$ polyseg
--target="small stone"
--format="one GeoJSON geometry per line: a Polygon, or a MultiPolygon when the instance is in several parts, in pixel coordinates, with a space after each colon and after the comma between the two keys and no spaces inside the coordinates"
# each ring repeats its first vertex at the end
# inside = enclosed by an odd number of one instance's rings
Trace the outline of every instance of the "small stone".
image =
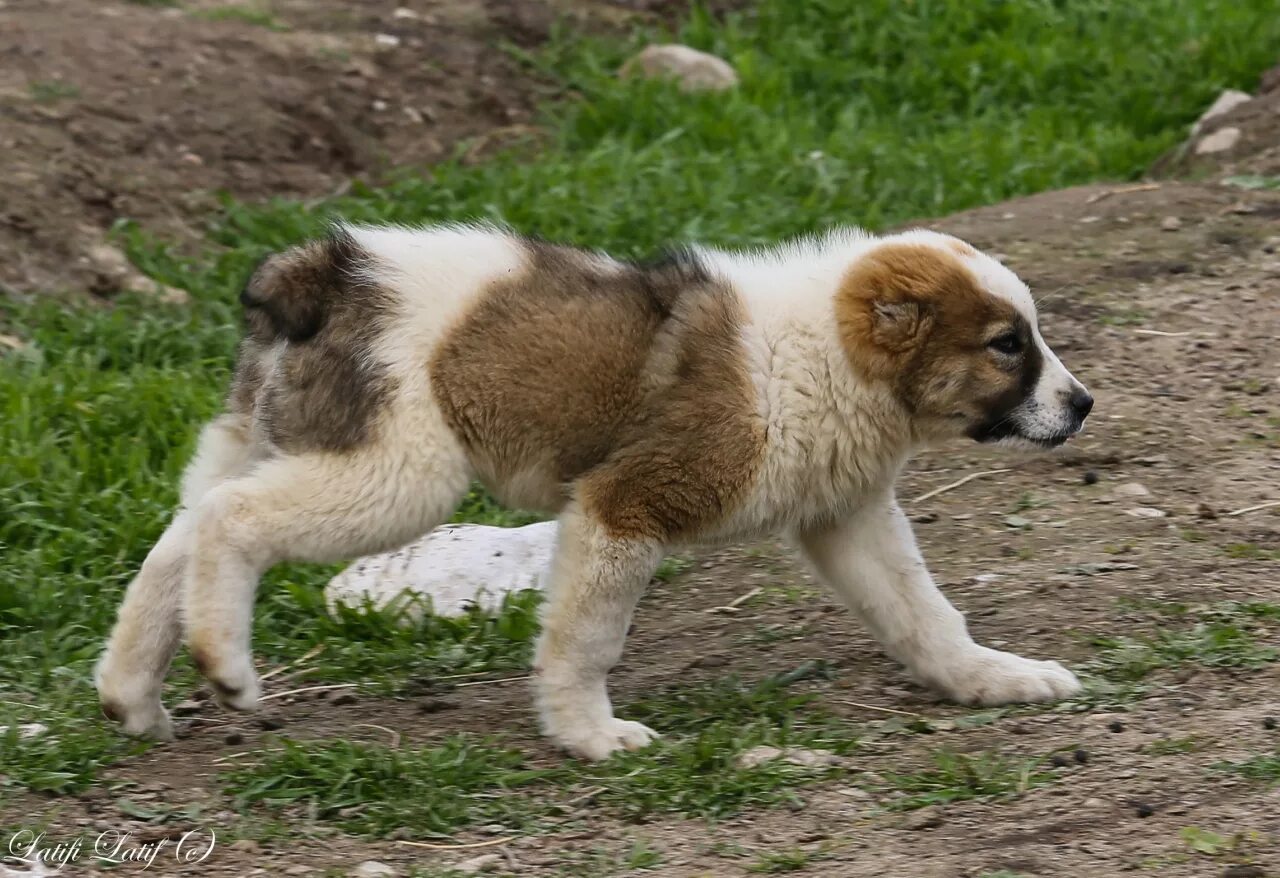
{"type": "Polygon", "coordinates": [[[1151,816],[1155,813],[1155,809],[1150,805],[1146,803],[1140,803],[1135,806],[1135,812],[1139,818],[1146,818],[1151,816]]]}
{"type": "Polygon", "coordinates": [[[1211,506],[1203,502],[1198,504],[1196,511],[1197,517],[1203,520],[1215,520],[1218,516],[1217,511],[1211,506]]]}
{"type": "Polygon", "coordinates": [[[400,37],[390,34],[380,33],[375,35],[375,44],[381,47],[391,48],[398,47],[401,42],[400,37]]]}
{"type": "Polygon", "coordinates": [[[785,750],[768,746],[757,746],[741,753],[738,759],[739,766],[745,768],[753,768],[768,762],[780,759],[790,764],[808,768],[822,767],[840,764],[842,759],[829,751],[798,748],[790,748],[785,750]]]}
{"type": "Polygon", "coordinates": [[[1195,148],[1195,153],[1199,155],[1214,154],[1232,149],[1238,142],[1242,133],[1238,127],[1224,127],[1200,139],[1195,148]]]}
{"type": "Polygon", "coordinates": [[[1266,874],[1263,868],[1259,866],[1251,864],[1234,864],[1226,867],[1222,874],[1222,878],[1266,878],[1266,874]]]}
{"type": "Polygon", "coordinates": [[[354,704],[358,702],[358,697],[350,692],[345,692],[332,699],[331,703],[336,706],[341,706],[354,704]]]}
{"type": "Polygon", "coordinates": [[[393,876],[397,874],[395,869],[387,864],[376,860],[369,860],[360,863],[349,872],[350,878],[386,878],[386,876],[393,876]]]}
{"type": "Polygon", "coordinates": [[[1094,485],[1100,480],[1097,472],[1093,470],[1086,470],[1082,476],[1082,480],[1085,485],[1094,485]]]}
{"type": "Polygon", "coordinates": [[[691,663],[689,667],[694,668],[717,668],[724,667],[730,664],[729,658],[723,654],[710,654],[698,658],[691,663]]]}
{"type": "Polygon", "coordinates": [[[1127,515],[1140,518],[1160,518],[1167,517],[1167,512],[1153,507],[1135,507],[1125,511],[1127,515]]]}
{"type": "Polygon", "coordinates": [[[914,831],[919,831],[936,828],[944,824],[944,820],[941,815],[934,813],[925,813],[910,818],[904,825],[906,829],[914,831]]]}
{"type": "Polygon", "coordinates": [[[426,698],[418,703],[418,712],[426,714],[430,714],[452,709],[455,709],[458,705],[445,699],[433,698],[426,698]]]}
{"type": "Polygon", "coordinates": [[[1182,228],[1182,222],[1178,216],[1167,216],[1161,221],[1160,228],[1165,231],[1176,231],[1182,228]]]}
{"type": "Polygon", "coordinates": [[[200,702],[192,700],[186,700],[173,707],[173,714],[176,716],[188,716],[200,712],[203,706],[200,702]]]}
{"type": "Polygon", "coordinates": [[[1073,752],[1073,757],[1076,763],[1082,765],[1087,764],[1090,759],[1090,755],[1086,749],[1078,749],[1073,752]]]}
{"type": "Polygon", "coordinates": [[[1092,797],[1085,800],[1081,803],[1083,809],[1091,811],[1100,811],[1109,808],[1109,803],[1102,798],[1092,797]]]}
{"type": "Polygon", "coordinates": [[[260,852],[260,846],[258,842],[252,839],[239,839],[233,842],[229,845],[229,849],[240,852],[255,853],[260,852]]]}
{"type": "Polygon", "coordinates": [[[316,871],[313,867],[302,864],[298,864],[287,867],[284,871],[284,875],[295,876],[306,875],[316,871]]]}
{"type": "Polygon", "coordinates": [[[228,733],[224,737],[224,743],[231,746],[235,746],[243,744],[245,740],[244,735],[238,731],[233,731],[228,733]]]}
{"type": "Polygon", "coordinates": [[[1113,720],[1107,726],[1108,730],[1113,733],[1122,733],[1125,729],[1124,724],[1118,720],[1113,720]]]}
{"type": "Polygon", "coordinates": [[[1115,487],[1112,492],[1116,497],[1135,498],[1146,498],[1152,496],[1151,492],[1143,484],[1136,482],[1128,482],[1115,487]]]}
{"type": "Polygon", "coordinates": [[[1055,768],[1064,768],[1069,766],[1073,763],[1065,754],[1057,753],[1052,756],[1051,763],[1055,768]]]}
{"type": "Polygon", "coordinates": [[[735,69],[722,59],[684,45],[670,44],[649,46],[626,62],[619,70],[619,77],[628,78],[636,75],[650,79],[677,79],[681,91],[722,91],[736,86],[739,80],[735,69]]]}
{"type": "Polygon", "coordinates": [[[283,728],[284,724],[280,721],[271,717],[259,717],[257,723],[260,728],[266,731],[274,731],[283,728]]]}
{"type": "Polygon", "coordinates": [[[503,859],[501,855],[495,854],[485,854],[457,863],[452,867],[455,871],[465,874],[476,874],[489,871],[502,863],[503,859]]]}
{"type": "Polygon", "coordinates": [[[417,19],[419,16],[417,12],[410,8],[404,7],[397,7],[393,13],[393,17],[397,19],[417,19]]]}
{"type": "Polygon", "coordinates": [[[1277,727],[1277,720],[1273,717],[1268,717],[1263,719],[1263,727],[1267,730],[1275,730],[1277,727]]]}

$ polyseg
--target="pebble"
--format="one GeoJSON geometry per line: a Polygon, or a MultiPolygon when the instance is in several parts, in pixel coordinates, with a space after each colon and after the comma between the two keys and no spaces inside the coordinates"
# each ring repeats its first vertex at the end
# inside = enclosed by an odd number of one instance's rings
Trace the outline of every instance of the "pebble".
{"type": "Polygon", "coordinates": [[[497,854],[484,854],[458,863],[453,866],[453,870],[465,874],[476,874],[490,870],[502,863],[503,857],[497,854]]]}
{"type": "Polygon", "coordinates": [[[1083,765],[1088,763],[1090,759],[1090,755],[1086,749],[1078,749],[1073,752],[1073,757],[1076,763],[1083,765]]]}
{"type": "Polygon", "coordinates": [[[351,693],[347,692],[337,696],[332,699],[331,703],[336,706],[350,705],[357,703],[358,697],[351,693]]]}
{"type": "Polygon", "coordinates": [[[257,723],[260,728],[266,731],[274,731],[283,728],[284,724],[279,720],[269,717],[264,717],[257,718],[257,723]]]}
{"type": "Polygon", "coordinates": [[[229,849],[241,852],[256,853],[260,851],[260,847],[259,843],[251,839],[238,839],[229,845],[229,849]]]}
{"type": "Polygon", "coordinates": [[[1052,755],[1051,764],[1056,768],[1065,768],[1072,764],[1071,760],[1066,755],[1059,753],[1052,755]]]}
{"type": "Polygon", "coordinates": [[[386,878],[397,874],[395,869],[386,863],[374,860],[369,860],[360,863],[351,870],[349,874],[352,878],[386,878]]]}
{"type": "Polygon", "coordinates": [[[1162,221],[1160,225],[1161,229],[1165,231],[1176,231],[1182,228],[1182,221],[1177,216],[1167,216],[1162,221]]]}
{"type": "Polygon", "coordinates": [[[1269,730],[1275,730],[1277,727],[1277,720],[1273,717],[1268,717],[1263,720],[1263,728],[1269,730]]]}
{"type": "Polygon", "coordinates": [[[1115,733],[1122,733],[1125,729],[1124,724],[1118,720],[1114,720],[1109,723],[1107,727],[1110,732],[1115,733]]]}
{"type": "Polygon", "coordinates": [[[1094,485],[1099,481],[1099,477],[1096,471],[1092,470],[1086,470],[1082,476],[1082,480],[1085,485],[1094,485]]]}
{"type": "Polygon", "coordinates": [[[1237,144],[1242,134],[1241,129],[1234,127],[1224,127],[1202,138],[1195,146],[1195,153],[1200,155],[1217,153],[1229,150],[1237,144]]]}
{"type": "Polygon", "coordinates": [[[1266,878],[1266,874],[1263,868],[1259,866],[1250,864],[1234,864],[1226,867],[1222,874],[1222,878],[1266,878]]]}
{"type": "Polygon", "coordinates": [[[243,734],[237,730],[226,734],[223,739],[225,744],[233,746],[243,744],[245,739],[243,734]]]}
{"type": "Polygon", "coordinates": [[[1155,813],[1155,809],[1151,805],[1144,803],[1140,803],[1135,806],[1136,813],[1139,818],[1146,818],[1151,816],[1155,813]]]}

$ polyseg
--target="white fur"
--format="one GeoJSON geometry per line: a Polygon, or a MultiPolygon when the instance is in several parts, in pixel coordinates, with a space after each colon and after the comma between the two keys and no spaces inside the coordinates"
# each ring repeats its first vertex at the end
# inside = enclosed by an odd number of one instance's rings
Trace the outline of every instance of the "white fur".
{"type": "MultiPolygon", "coordinates": [[[[97,675],[98,691],[131,733],[168,737],[172,730],[160,700],[161,683],[179,639],[179,606],[185,608],[187,638],[224,702],[241,710],[255,706],[259,691],[250,648],[253,597],[259,575],[280,559],[335,560],[396,548],[446,520],[476,472],[433,397],[427,369],[433,348],[469,305],[495,281],[524,269],[526,256],[511,234],[490,226],[444,226],[426,229],[350,229],[357,242],[376,258],[371,280],[396,292],[399,311],[374,353],[397,378],[396,395],[377,426],[375,440],[354,453],[284,455],[264,446],[235,416],[224,416],[207,427],[185,482],[183,506],[131,585],[97,675]]],[[[765,433],[764,460],[744,506],[704,537],[720,541],[768,532],[791,533],[820,574],[881,641],[887,651],[926,683],[965,703],[991,704],[1062,697],[1080,688],[1072,675],[1056,663],[1031,661],[978,646],[968,635],[963,619],[934,586],[893,496],[892,484],[916,442],[904,414],[886,392],[854,376],[836,334],[834,303],[838,283],[861,253],[887,239],[940,246],[954,239],[923,231],[882,240],[848,229],[755,253],[699,250],[702,259],[737,291],[747,315],[741,340],[765,433]]],[[[653,730],[614,717],[604,681],[620,654],[634,606],[668,546],[612,538],[575,503],[564,509],[535,665],[536,697],[544,731],[569,751],[594,759],[649,742],[653,730]]],[[[1035,330],[1047,366],[1026,416],[1037,430],[1061,431],[1055,414],[1075,383],[1035,330]]],[[[965,257],[985,287],[1013,302],[1035,328],[1034,305],[1022,282],[988,256],[965,257]]]]}

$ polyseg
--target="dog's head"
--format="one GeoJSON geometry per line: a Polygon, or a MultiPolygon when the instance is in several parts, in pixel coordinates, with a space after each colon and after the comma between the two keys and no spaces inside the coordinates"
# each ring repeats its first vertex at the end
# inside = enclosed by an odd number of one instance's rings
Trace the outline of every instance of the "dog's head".
{"type": "Polygon", "coordinates": [[[1080,431],[1094,401],[1083,385],[1070,374],[1039,333],[1034,302],[1025,284],[1003,265],[956,238],[929,232],[913,232],[884,239],[860,256],[843,279],[837,298],[837,320],[841,341],[856,372],[888,383],[922,437],[934,440],[965,436],[979,441],[1043,447],[1057,446],[1080,431]]]}

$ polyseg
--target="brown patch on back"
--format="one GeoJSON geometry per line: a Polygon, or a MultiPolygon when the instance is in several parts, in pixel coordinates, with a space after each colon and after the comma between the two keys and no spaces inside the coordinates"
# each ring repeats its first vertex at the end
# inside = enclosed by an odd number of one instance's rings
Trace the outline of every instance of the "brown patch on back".
{"type": "Polygon", "coordinates": [[[947,243],[951,250],[957,254],[964,257],[971,257],[979,255],[977,250],[965,242],[958,239],[950,239],[947,243]]]}
{"type": "Polygon", "coordinates": [[[922,244],[891,243],[878,246],[856,262],[842,281],[836,297],[836,316],[841,340],[852,365],[866,377],[888,381],[909,411],[937,417],[966,416],[976,421],[1017,404],[1025,395],[1028,375],[1033,384],[1039,369],[1038,354],[1030,344],[1025,364],[1002,363],[992,358],[985,347],[995,331],[1012,328],[1030,342],[1030,328],[1012,304],[985,291],[972,273],[950,249],[922,244]]]}
{"type": "Polygon", "coordinates": [[[315,451],[345,452],[368,442],[375,420],[390,398],[395,382],[373,355],[374,345],[395,312],[392,294],[364,277],[370,259],[347,233],[338,230],[327,238],[274,256],[258,267],[242,294],[248,330],[240,352],[228,404],[232,411],[251,415],[272,443],[288,452],[315,451]]]}
{"type": "Polygon", "coordinates": [[[572,249],[530,242],[531,266],[522,276],[495,284],[440,344],[430,363],[433,388],[447,419],[492,490],[508,502],[556,510],[578,489],[585,506],[616,535],[669,535],[696,527],[729,507],[753,471],[760,451],[742,438],[752,435],[750,386],[738,344],[740,316],[732,291],[710,277],[698,260],[684,253],[650,266],[611,264],[572,249]]]}

